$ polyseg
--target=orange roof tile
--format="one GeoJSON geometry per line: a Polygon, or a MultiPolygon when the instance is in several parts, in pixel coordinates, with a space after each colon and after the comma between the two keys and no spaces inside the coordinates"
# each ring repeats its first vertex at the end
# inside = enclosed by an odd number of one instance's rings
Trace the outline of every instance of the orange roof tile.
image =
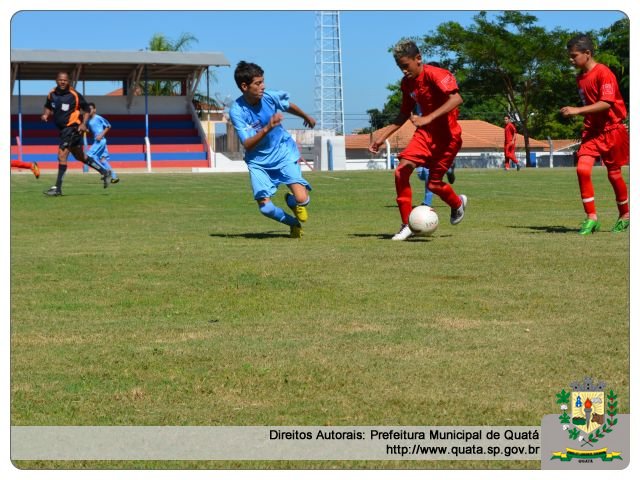
{"type": "MultiPolygon", "coordinates": [[[[479,120],[459,120],[462,130],[463,150],[467,149],[502,149],[504,144],[504,128],[479,120]]],[[[403,126],[392,135],[388,139],[393,148],[400,149],[406,147],[414,132],[415,128],[412,123],[408,120],[403,126]]],[[[371,142],[371,138],[375,138],[378,132],[377,130],[371,137],[370,134],[347,135],[345,138],[345,144],[347,149],[367,149],[371,142]]],[[[531,147],[538,148],[543,148],[548,147],[548,143],[530,138],[529,141],[531,147]]],[[[516,147],[524,148],[524,138],[521,134],[517,134],[516,147]]]]}

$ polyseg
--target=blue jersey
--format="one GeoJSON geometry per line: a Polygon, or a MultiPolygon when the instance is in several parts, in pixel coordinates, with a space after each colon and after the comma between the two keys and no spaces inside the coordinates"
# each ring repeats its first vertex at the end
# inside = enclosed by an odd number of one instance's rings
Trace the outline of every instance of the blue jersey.
{"type": "MultiPolygon", "coordinates": [[[[269,124],[270,118],[279,111],[285,112],[289,107],[289,93],[282,91],[265,90],[263,97],[257,105],[249,105],[242,96],[237,99],[230,108],[229,115],[232,123],[242,143],[252,137],[269,124]]],[[[254,148],[245,152],[245,161],[249,164],[254,164],[269,168],[280,168],[288,163],[295,162],[301,157],[295,142],[289,133],[284,129],[282,125],[278,125],[271,130],[254,148]]]]}
{"type": "Polygon", "coordinates": [[[94,138],[101,134],[106,128],[110,128],[111,126],[109,122],[98,114],[96,114],[87,121],[87,125],[92,134],[94,138]]]}

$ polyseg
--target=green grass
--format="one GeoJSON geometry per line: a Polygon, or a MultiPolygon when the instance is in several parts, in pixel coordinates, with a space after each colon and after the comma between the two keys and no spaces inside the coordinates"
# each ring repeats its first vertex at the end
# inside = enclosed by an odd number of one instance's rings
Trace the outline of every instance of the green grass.
{"type": "MultiPolygon", "coordinates": [[[[389,241],[399,224],[391,171],[311,173],[306,176],[314,188],[303,240],[287,239],[288,228],[259,215],[245,174],[196,175],[186,174],[122,175],[122,182],[103,191],[96,175],[68,175],[63,198],[48,198],[40,193],[54,181],[50,174],[37,181],[27,175],[11,176],[11,424],[17,425],[539,425],[544,414],[556,412],[555,393],[587,375],[606,381],[619,392],[621,413],[628,413],[629,383],[629,235],[603,232],[584,238],[576,233],[583,216],[574,169],[505,171],[460,169],[455,189],[469,196],[468,214],[458,227],[448,224],[449,209],[438,198],[435,202],[441,225],[433,237],[403,242],[389,241]]],[[[115,466],[159,468],[426,468],[539,468],[536,462],[115,462],[19,462],[25,468],[111,468],[115,466]]],[[[594,170],[594,179],[600,218],[607,231],[618,217],[613,194],[602,169],[594,170]]],[[[414,178],[414,201],[418,203],[423,186],[414,178]]],[[[282,189],[275,201],[284,207],[282,189]]]]}

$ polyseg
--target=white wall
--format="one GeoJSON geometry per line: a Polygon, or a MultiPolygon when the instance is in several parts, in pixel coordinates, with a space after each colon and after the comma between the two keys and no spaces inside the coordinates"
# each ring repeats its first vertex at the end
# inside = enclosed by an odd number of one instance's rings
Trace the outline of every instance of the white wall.
{"type": "MultiPolygon", "coordinates": [[[[143,96],[136,96],[134,97],[130,108],[127,108],[127,98],[122,96],[100,96],[86,95],[86,101],[95,103],[99,112],[106,114],[145,114],[145,100],[143,96]]],[[[183,96],[168,96],[154,97],[150,96],[148,99],[148,109],[150,114],[189,114],[187,98],[183,96]]],[[[42,96],[22,96],[22,114],[42,114],[48,92],[44,92],[42,96]]],[[[11,99],[11,114],[18,114],[18,97],[12,94],[11,99]]]]}
{"type": "Polygon", "coordinates": [[[345,138],[344,136],[316,136],[314,139],[314,162],[316,170],[320,170],[325,171],[329,170],[329,159],[327,142],[330,141],[332,146],[333,162],[333,170],[346,170],[346,161],[345,138]]]}

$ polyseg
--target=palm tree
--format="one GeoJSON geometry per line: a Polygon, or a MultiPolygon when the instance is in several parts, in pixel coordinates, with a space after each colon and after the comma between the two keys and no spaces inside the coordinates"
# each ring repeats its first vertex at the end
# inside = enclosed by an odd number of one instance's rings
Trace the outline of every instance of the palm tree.
{"type": "MultiPolygon", "coordinates": [[[[178,52],[187,50],[190,45],[194,42],[198,42],[197,38],[193,35],[189,33],[182,33],[178,39],[173,40],[160,33],[155,33],[150,40],[146,50],[155,51],[178,52]]],[[[148,88],[148,94],[154,96],[167,96],[179,94],[180,90],[180,82],[167,80],[157,80],[149,83],[148,88]]],[[[145,88],[143,83],[142,88],[145,88]]]]}

